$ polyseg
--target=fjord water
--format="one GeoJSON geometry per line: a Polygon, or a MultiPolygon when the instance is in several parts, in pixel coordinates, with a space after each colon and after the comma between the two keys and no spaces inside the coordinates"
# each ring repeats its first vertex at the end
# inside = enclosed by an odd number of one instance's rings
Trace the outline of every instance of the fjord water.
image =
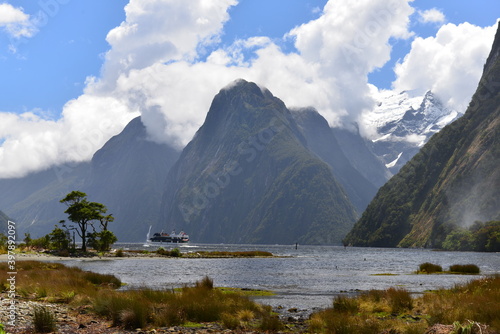
{"type": "MultiPolygon", "coordinates": [[[[297,250],[294,245],[222,245],[188,244],[178,246],[183,253],[202,251],[235,251],[258,250],[269,251],[279,257],[269,258],[224,258],[220,259],[176,258],[126,258],[89,261],[79,261],[70,263],[86,270],[115,275],[128,285],[124,288],[146,287],[157,288],[174,288],[193,283],[207,275],[213,279],[216,286],[269,290],[275,292],[276,296],[257,298],[257,301],[276,307],[305,309],[309,310],[330,306],[333,296],[340,294],[351,294],[372,289],[385,289],[392,286],[403,287],[413,293],[420,293],[426,290],[452,287],[457,283],[466,282],[479,276],[461,275],[417,275],[413,273],[422,262],[429,262],[441,265],[445,271],[452,264],[477,264],[484,275],[500,273],[500,253],[448,252],[419,249],[365,248],[330,246],[312,246],[298,245],[297,250]]],[[[116,248],[156,250],[160,245],[118,244],[116,248]]],[[[177,245],[163,244],[163,248],[173,248],[177,245]]]]}

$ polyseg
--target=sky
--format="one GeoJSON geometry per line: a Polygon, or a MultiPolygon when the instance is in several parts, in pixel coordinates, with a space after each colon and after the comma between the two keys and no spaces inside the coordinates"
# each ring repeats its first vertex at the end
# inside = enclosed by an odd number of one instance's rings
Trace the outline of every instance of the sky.
{"type": "Polygon", "coordinates": [[[500,14],[500,2],[496,0],[461,1],[451,0],[161,0],[36,0],[0,0],[0,178],[23,176],[31,172],[88,160],[112,136],[118,134],[131,119],[140,114],[152,140],[167,143],[180,149],[187,144],[204,120],[212,99],[219,90],[239,78],[255,82],[269,90],[291,107],[314,106],[334,127],[358,122],[367,136],[373,129],[363,128],[363,115],[373,109],[378,90],[410,91],[417,95],[431,89],[450,107],[464,112],[476,87],[486,58],[490,50],[500,14]]]}

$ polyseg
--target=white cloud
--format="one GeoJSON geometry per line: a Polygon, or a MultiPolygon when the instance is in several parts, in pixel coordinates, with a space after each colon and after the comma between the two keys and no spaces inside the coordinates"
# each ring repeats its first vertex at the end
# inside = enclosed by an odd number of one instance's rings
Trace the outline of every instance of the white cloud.
{"type": "MultiPolygon", "coordinates": [[[[356,120],[364,109],[371,109],[373,104],[367,80],[367,75],[374,70],[383,66],[390,58],[390,53],[392,48],[389,44],[389,38],[409,38],[413,34],[408,30],[409,22],[409,17],[414,11],[407,1],[347,1],[331,0],[326,5],[320,18],[305,24],[292,30],[288,35],[296,38],[296,46],[304,60],[317,66],[319,79],[317,83],[321,91],[326,91],[328,95],[328,105],[315,105],[332,124],[338,124],[340,117],[348,115],[351,120],[356,120]]],[[[294,94],[290,91],[288,95],[294,94]]],[[[314,101],[303,101],[307,103],[314,101]]]]}
{"type": "MultiPolygon", "coordinates": [[[[65,105],[59,120],[47,120],[34,113],[26,113],[19,115],[4,112],[0,112],[0,138],[3,142],[0,148],[0,177],[20,177],[30,172],[49,168],[57,164],[66,164],[71,165],[75,162],[89,160],[95,152],[112,136],[118,134],[131,119],[139,114],[139,107],[151,129],[159,126],[164,131],[165,124],[158,122],[158,111],[164,107],[155,105],[145,98],[168,104],[171,102],[160,99],[163,89],[170,93],[170,86],[178,85],[184,89],[182,96],[189,100],[187,95],[190,88],[182,84],[182,75],[172,78],[162,78],[160,73],[153,72],[156,66],[162,67],[163,62],[182,59],[195,60],[198,47],[217,41],[224,22],[229,18],[227,8],[236,2],[232,0],[206,1],[202,0],[185,2],[170,0],[165,1],[151,0],[131,0],[126,9],[127,20],[109,33],[107,39],[112,47],[107,54],[100,78],[88,77],[84,94],[78,98],[70,101],[65,105]],[[144,87],[138,86],[134,79],[144,79],[144,87]],[[132,74],[144,70],[144,76],[140,78],[132,74]],[[149,96],[149,89],[153,89],[156,94],[149,96]],[[158,86],[166,80],[167,86],[158,86]]],[[[172,118],[180,123],[169,125],[181,133],[181,127],[189,125],[190,117],[184,124],[181,118],[172,118]]],[[[187,110],[181,103],[177,103],[176,110],[187,110]]],[[[22,18],[28,20],[27,16],[18,16],[17,23],[22,18]]],[[[190,110],[187,115],[192,115],[194,111],[190,110]]]]}
{"type": "MultiPolygon", "coordinates": [[[[333,124],[340,124],[345,116],[354,121],[363,109],[371,108],[372,104],[367,79],[368,72],[384,65],[390,58],[391,47],[388,43],[389,38],[409,38],[412,34],[408,31],[409,17],[414,11],[407,1],[342,1],[330,0],[319,18],[290,31],[285,38],[293,38],[298,52],[286,54],[267,37],[252,37],[248,39],[235,41],[231,46],[216,50],[209,55],[206,61],[199,61],[196,56],[200,44],[217,39],[224,23],[228,18],[226,10],[216,11],[212,15],[218,19],[212,22],[210,34],[196,26],[199,17],[210,17],[196,13],[183,14],[187,8],[182,8],[180,16],[185,17],[179,30],[191,31],[192,35],[178,39],[173,26],[163,29],[165,37],[150,37],[158,33],[158,29],[149,30],[140,28],[142,20],[146,20],[142,3],[132,8],[141,15],[131,15],[127,6],[127,21],[108,35],[108,40],[112,46],[107,58],[106,70],[112,69],[120,77],[116,80],[110,80],[114,85],[115,93],[128,97],[130,104],[141,110],[145,124],[153,138],[174,143],[181,148],[190,140],[203,121],[213,96],[224,86],[238,78],[256,82],[266,87],[290,106],[315,106],[333,124]],[[164,39],[172,48],[160,57],[150,58],[143,62],[137,61],[134,53],[142,41],[164,39]]],[[[161,22],[171,15],[178,16],[169,6],[157,6],[152,21],[157,16],[161,22]]],[[[222,9],[227,9],[234,2],[226,1],[222,9]]],[[[106,71],[102,82],[108,79],[106,71]]]]}
{"type": "Polygon", "coordinates": [[[398,63],[394,69],[397,77],[393,84],[395,91],[414,90],[416,94],[421,94],[430,89],[442,99],[449,107],[458,111],[464,112],[476,88],[483,69],[484,64],[492,45],[497,26],[496,24],[490,27],[483,28],[466,23],[457,25],[449,23],[440,28],[435,37],[422,38],[418,37],[413,41],[411,49],[402,62],[398,63]]]}
{"type": "Polygon", "coordinates": [[[444,23],[446,19],[446,18],[443,12],[435,8],[434,8],[422,11],[418,11],[420,21],[424,23],[444,23]]]}
{"type": "Polygon", "coordinates": [[[32,37],[36,31],[35,27],[31,21],[29,15],[25,13],[21,7],[17,8],[7,3],[0,3],[0,28],[2,28],[7,32],[9,36],[14,38],[27,37],[32,37]]]}
{"type": "MultiPolygon", "coordinates": [[[[236,4],[236,0],[207,1],[203,0],[178,1],[174,0],[131,0],[125,9],[127,18],[121,25],[110,31],[107,37],[110,49],[106,54],[100,77],[88,78],[84,94],[64,106],[62,117],[55,122],[33,114],[14,115],[0,112],[0,138],[6,138],[0,150],[0,177],[20,176],[30,171],[48,168],[54,164],[86,160],[112,136],[119,132],[128,121],[140,113],[151,137],[181,147],[189,141],[204,120],[211,101],[218,91],[237,78],[243,78],[266,87],[290,106],[315,106],[333,125],[358,120],[363,111],[373,107],[372,91],[366,78],[370,72],[382,66],[390,59],[391,39],[406,39],[414,36],[409,29],[409,19],[414,10],[410,5],[411,0],[330,0],[317,19],[292,29],[284,38],[292,38],[298,51],[286,54],[270,39],[264,36],[257,36],[238,41],[207,54],[207,50],[217,46],[225,24],[229,19],[228,9],[236,4]]],[[[437,93],[446,93],[446,87],[437,73],[431,74],[426,67],[434,52],[442,56],[436,63],[434,71],[446,72],[444,55],[459,47],[454,42],[464,30],[445,32],[447,26],[442,27],[435,41],[417,38],[413,44],[412,52],[396,69],[398,76],[395,87],[415,86],[424,90],[431,88],[437,93]]],[[[473,44],[465,43],[467,48],[459,52],[474,52],[473,44]]],[[[485,52],[482,46],[475,54],[482,56],[485,52]]],[[[458,76],[441,73],[451,79],[458,76]]],[[[450,97],[457,98],[449,89],[450,97]]],[[[462,69],[469,68],[464,63],[462,69]]]]}
{"type": "Polygon", "coordinates": [[[118,133],[131,119],[134,115],[129,112],[127,106],[112,97],[103,97],[83,95],[77,99],[70,101],[65,105],[62,118],[58,121],[46,119],[32,112],[27,112],[19,115],[5,112],[0,113],[0,138],[6,138],[0,149],[0,177],[21,177],[30,172],[47,169],[56,164],[67,164],[71,167],[74,162],[86,161],[90,159],[95,151],[101,147],[112,136],[118,133]]]}
{"type": "Polygon", "coordinates": [[[109,32],[106,39],[112,48],[107,52],[101,80],[97,89],[113,89],[116,81],[120,75],[126,75],[130,70],[146,68],[155,64],[169,61],[194,60],[198,57],[197,50],[202,47],[217,42],[225,22],[229,19],[228,8],[236,4],[236,0],[203,1],[149,0],[131,0],[129,4],[125,7],[126,19],[120,26],[113,29],[109,32]]]}

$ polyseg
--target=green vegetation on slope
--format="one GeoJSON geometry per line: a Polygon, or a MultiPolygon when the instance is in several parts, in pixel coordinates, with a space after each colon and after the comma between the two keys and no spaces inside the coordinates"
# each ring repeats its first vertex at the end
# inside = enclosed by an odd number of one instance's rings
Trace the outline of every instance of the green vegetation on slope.
{"type": "Polygon", "coordinates": [[[476,222],[468,229],[458,228],[454,228],[446,237],[441,247],[446,250],[459,251],[477,251],[496,252],[500,252],[500,221],[493,221],[485,223],[476,222]]]}
{"type": "Polygon", "coordinates": [[[169,173],[164,198],[164,215],[161,221],[190,231],[193,240],[205,242],[268,243],[339,243],[356,219],[356,212],[341,186],[337,183],[328,166],[308,149],[304,138],[283,102],[253,83],[240,81],[230,88],[224,89],[215,97],[205,122],[194,138],[183,151],[180,158],[169,173]]]}
{"type": "Polygon", "coordinates": [[[497,33],[496,42],[489,58],[477,90],[465,115],[433,136],[417,155],[404,166],[400,171],[381,188],[360,219],[345,239],[345,243],[359,246],[402,247],[440,247],[450,231],[449,226],[467,225],[472,223],[471,219],[492,220],[500,220],[500,130],[500,85],[495,83],[500,81],[500,34],[497,33]]]}

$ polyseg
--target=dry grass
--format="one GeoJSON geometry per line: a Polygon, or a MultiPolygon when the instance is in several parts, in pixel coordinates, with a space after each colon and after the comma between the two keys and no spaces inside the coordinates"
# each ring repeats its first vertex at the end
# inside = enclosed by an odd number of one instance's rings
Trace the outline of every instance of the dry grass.
{"type": "Polygon", "coordinates": [[[426,313],[430,315],[430,324],[438,323],[451,324],[457,321],[461,323],[470,320],[489,325],[495,329],[500,330],[500,291],[500,276],[495,276],[472,281],[464,285],[459,285],[450,290],[441,290],[424,295],[424,304],[426,308],[426,313]]]}
{"type": "MultiPolygon", "coordinates": [[[[58,263],[30,261],[19,261],[16,265],[16,269],[18,273],[16,279],[16,285],[18,293],[27,298],[51,302],[66,303],[70,302],[78,296],[80,301],[84,296],[93,297],[101,290],[115,289],[121,285],[121,281],[112,275],[104,275],[87,272],[75,267],[68,267],[58,263]]],[[[0,265],[0,282],[6,281],[8,271],[6,262],[0,265]]]]}
{"type": "Polygon", "coordinates": [[[372,290],[360,296],[351,298],[343,297],[338,297],[334,300],[332,308],[313,314],[309,322],[311,332],[322,333],[400,333],[409,334],[424,333],[425,329],[437,323],[451,325],[458,323],[481,323],[489,326],[494,330],[500,331],[500,275],[472,281],[464,285],[458,285],[452,289],[426,293],[418,298],[413,298],[406,290],[391,288],[384,291],[372,290]]]}
{"type": "MultiPolygon", "coordinates": [[[[56,302],[82,306],[91,310],[96,314],[110,320],[113,326],[118,326],[128,329],[181,325],[188,322],[198,323],[203,322],[219,322],[224,326],[230,329],[246,327],[253,329],[260,326],[270,329],[282,326],[278,319],[271,317],[271,308],[257,304],[244,295],[236,293],[227,293],[215,288],[212,279],[206,277],[191,287],[185,287],[176,292],[170,289],[159,290],[144,288],[135,290],[119,291],[115,289],[122,284],[114,275],[104,275],[82,271],[78,268],[69,267],[56,263],[48,263],[32,261],[20,261],[17,265],[17,284],[18,292],[26,298],[39,300],[47,302],[56,302]]],[[[0,264],[0,282],[6,289],[7,269],[6,264],[0,264]]]]}

